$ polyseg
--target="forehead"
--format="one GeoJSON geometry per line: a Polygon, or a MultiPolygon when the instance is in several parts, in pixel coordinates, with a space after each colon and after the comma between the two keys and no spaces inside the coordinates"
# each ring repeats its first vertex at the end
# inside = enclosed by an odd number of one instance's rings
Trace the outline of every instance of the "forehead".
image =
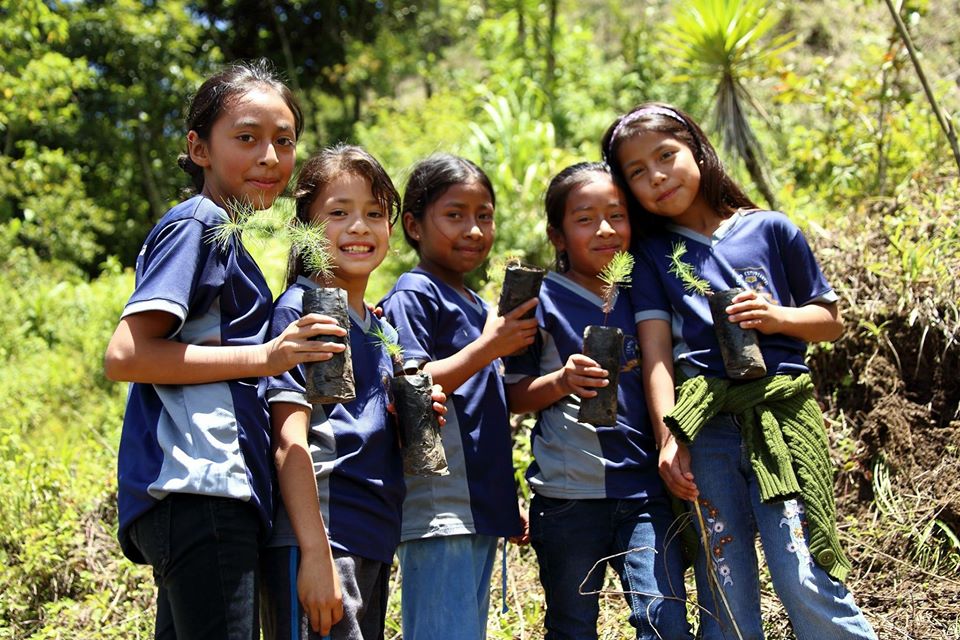
{"type": "Polygon", "coordinates": [[[579,207],[590,206],[605,206],[609,204],[621,204],[623,200],[623,194],[610,175],[603,173],[593,173],[584,181],[574,186],[567,195],[566,208],[569,211],[579,207]]]}
{"type": "Polygon", "coordinates": [[[686,146],[682,141],[672,134],[664,132],[647,130],[629,136],[618,146],[617,155],[621,163],[627,163],[632,160],[636,160],[652,154],[665,145],[675,145],[686,146]]]}
{"type": "Polygon", "coordinates": [[[492,207],[492,199],[489,190],[479,181],[474,180],[468,182],[456,183],[447,188],[437,199],[436,202],[451,205],[457,204],[479,206],[486,205],[492,207]]]}
{"type": "Polygon", "coordinates": [[[366,177],[351,173],[341,173],[318,190],[317,195],[311,206],[311,212],[318,211],[327,204],[342,201],[359,202],[374,201],[371,182],[366,177]]]}
{"type": "Polygon", "coordinates": [[[266,86],[257,86],[236,94],[225,101],[223,111],[218,119],[228,124],[234,124],[250,121],[265,125],[272,124],[277,126],[293,128],[295,117],[292,111],[282,96],[275,90],[266,86]]]}

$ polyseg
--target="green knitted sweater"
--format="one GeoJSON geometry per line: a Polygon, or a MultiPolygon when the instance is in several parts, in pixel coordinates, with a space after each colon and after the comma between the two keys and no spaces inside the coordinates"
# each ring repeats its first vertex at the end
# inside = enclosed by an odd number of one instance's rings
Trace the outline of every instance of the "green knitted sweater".
{"type": "Polygon", "coordinates": [[[764,502],[779,501],[800,496],[804,503],[810,536],[810,549],[813,559],[834,578],[842,582],[852,567],[840,546],[836,524],[836,511],[833,494],[833,472],[828,450],[828,441],[821,411],[813,395],[813,383],[808,373],[796,377],[779,375],[736,384],[727,379],[698,376],[684,381],[678,389],[677,403],[664,420],[679,441],[690,444],[709,420],[719,413],[730,413],[737,416],[764,502]]]}

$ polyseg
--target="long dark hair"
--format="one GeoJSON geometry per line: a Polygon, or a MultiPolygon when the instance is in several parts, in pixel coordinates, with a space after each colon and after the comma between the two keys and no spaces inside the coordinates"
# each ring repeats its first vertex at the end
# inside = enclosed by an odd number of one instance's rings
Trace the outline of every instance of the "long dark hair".
{"type": "MultiPolygon", "coordinates": [[[[295,135],[299,139],[304,127],[302,110],[296,98],[287,86],[279,79],[270,62],[263,58],[255,61],[233,63],[226,67],[203,83],[191,100],[186,119],[187,131],[195,131],[201,139],[207,140],[216,121],[235,98],[257,88],[265,87],[274,90],[279,94],[293,114],[295,121],[295,135]]],[[[187,153],[181,153],[178,158],[178,164],[191,178],[193,188],[198,193],[202,191],[204,186],[204,175],[203,168],[194,163],[187,153]]]]}
{"type": "MultiPolygon", "coordinates": [[[[422,221],[428,207],[444,194],[452,186],[476,181],[489,191],[491,202],[495,206],[495,193],[489,177],[474,163],[464,158],[448,154],[434,154],[419,162],[413,167],[405,189],[402,207],[403,214],[408,212],[418,221],[422,221]]],[[[403,231],[406,242],[419,254],[419,243],[411,237],[404,225],[403,231]]]]}
{"type": "MultiPolygon", "coordinates": [[[[296,215],[296,220],[304,224],[311,224],[310,210],[319,193],[336,178],[346,175],[361,177],[370,182],[372,194],[387,215],[391,225],[395,223],[399,213],[400,196],[388,174],[380,163],[369,153],[361,147],[342,143],[324,149],[307,160],[300,170],[294,192],[296,215]]],[[[303,260],[295,248],[291,248],[288,258],[286,277],[287,285],[291,284],[301,275],[306,276],[303,260]]]]}
{"type": "MultiPolygon", "coordinates": [[[[562,228],[568,197],[574,189],[590,181],[592,175],[600,174],[610,177],[611,173],[610,167],[605,163],[601,162],[582,162],[567,167],[552,178],[544,195],[544,206],[546,213],[548,227],[562,234],[562,228]]],[[[566,262],[565,252],[557,252],[555,260],[556,271],[561,272],[565,271],[570,267],[566,262]]]]}
{"type": "Polygon", "coordinates": [[[631,209],[631,214],[641,223],[634,229],[639,230],[662,226],[664,219],[645,211],[632,193],[618,157],[618,151],[622,143],[629,138],[647,132],[664,133],[677,139],[691,150],[700,168],[701,177],[699,190],[707,203],[723,218],[727,218],[740,208],[758,208],[745,192],[725,171],[714,148],[696,122],[687,114],[674,106],[663,103],[649,102],[640,105],[614,121],[605,132],[601,145],[602,156],[611,168],[612,175],[624,191],[631,209]]]}

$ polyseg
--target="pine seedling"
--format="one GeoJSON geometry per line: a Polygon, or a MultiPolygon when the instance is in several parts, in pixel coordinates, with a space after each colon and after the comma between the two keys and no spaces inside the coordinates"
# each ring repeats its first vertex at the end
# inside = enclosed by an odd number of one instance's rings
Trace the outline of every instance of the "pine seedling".
{"type": "Polygon", "coordinates": [[[634,258],[630,253],[623,251],[618,251],[604,268],[597,276],[604,284],[602,296],[603,303],[602,307],[604,314],[604,324],[606,324],[606,317],[612,311],[615,301],[618,287],[629,284],[634,263],[634,258]]]}
{"type": "Polygon", "coordinates": [[[387,333],[381,327],[377,326],[372,328],[371,333],[384,350],[394,364],[402,365],[403,361],[404,350],[395,337],[387,333]]]}
{"type": "Polygon", "coordinates": [[[683,241],[678,241],[673,244],[671,253],[668,256],[671,262],[669,273],[677,277],[684,284],[684,289],[690,293],[707,296],[712,294],[712,289],[708,281],[698,276],[695,271],[693,266],[681,260],[687,252],[687,247],[683,241]]]}
{"type": "Polygon", "coordinates": [[[302,259],[305,270],[311,275],[323,280],[327,280],[332,276],[333,264],[330,252],[330,242],[325,232],[326,220],[315,223],[305,224],[295,219],[286,226],[286,233],[291,243],[291,247],[302,259]]]}

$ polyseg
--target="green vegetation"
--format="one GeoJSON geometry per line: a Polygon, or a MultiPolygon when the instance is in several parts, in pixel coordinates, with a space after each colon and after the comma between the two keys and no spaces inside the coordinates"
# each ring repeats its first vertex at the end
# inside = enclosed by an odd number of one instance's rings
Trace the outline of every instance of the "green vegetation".
{"type": "MultiPolygon", "coordinates": [[[[885,2],[833,0],[796,3],[743,0],[633,3],[512,0],[325,4],[312,0],[135,2],[131,0],[0,0],[0,306],[0,478],[0,638],[135,638],[153,635],[151,572],[123,560],[115,541],[115,460],[126,387],[103,379],[101,355],[133,285],[131,267],[149,229],[189,182],[174,162],[183,145],[183,105],[204,76],[224,60],[265,55],[285,71],[304,104],[308,127],[298,146],[301,158],[339,140],[362,144],[381,160],[400,186],[414,161],[436,150],[464,154],[488,171],[496,191],[498,236],[491,256],[516,255],[526,263],[547,265],[552,257],[541,200],[550,176],[567,164],[599,157],[599,138],[613,117],[646,99],[679,105],[705,127],[731,171],[756,199],[776,201],[804,230],[840,299],[848,331],[835,344],[810,346],[809,358],[830,426],[842,536],[856,565],[849,583],[881,637],[957,637],[960,633],[960,241],[960,183],[950,146],[885,2]]],[[[906,0],[899,9],[940,110],[958,119],[960,95],[955,79],[960,21],[950,3],[906,0]]],[[[508,613],[500,613],[497,567],[489,631],[490,638],[540,638],[544,605],[532,549],[509,546],[508,613]]],[[[416,259],[396,232],[392,253],[371,280],[368,299],[375,302],[416,259]]],[[[290,236],[254,244],[244,237],[279,294],[290,236]]],[[[607,581],[601,612],[601,638],[619,638],[629,634],[616,581],[607,581]]],[[[782,611],[763,589],[770,640],[790,638],[782,611]]],[[[529,462],[529,417],[517,417],[515,459],[519,476],[529,462]]],[[[476,273],[469,284],[493,300],[487,274],[476,273]]],[[[388,637],[399,637],[396,590],[389,615],[388,637]]]]}
{"type": "Polygon", "coordinates": [[[683,284],[685,290],[692,294],[707,295],[713,292],[708,281],[699,277],[696,272],[693,266],[688,263],[683,261],[683,257],[688,251],[685,242],[679,241],[673,244],[671,253],[669,255],[671,265],[669,272],[680,280],[683,284]]]}
{"type": "Polygon", "coordinates": [[[612,310],[619,287],[630,284],[634,260],[632,254],[619,250],[597,276],[604,283],[603,294],[603,309],[605,314],[609,314],[612,310]]]}

